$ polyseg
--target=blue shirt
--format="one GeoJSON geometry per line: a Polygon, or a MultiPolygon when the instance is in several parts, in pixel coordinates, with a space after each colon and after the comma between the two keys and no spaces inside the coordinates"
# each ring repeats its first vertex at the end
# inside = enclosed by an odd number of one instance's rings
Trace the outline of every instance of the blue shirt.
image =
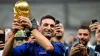
{"type": "Polygon", "coordinates": [[[53,52],[49,53],[48,53],[36,42],[32,43],[25,43],[21,45],[14,48],[13,47],[12,55],[15,56],[63,56],[65,52],[65,47],[59,42],[52,42],[52,43],[54,47],[54,48],[53,52]]]}

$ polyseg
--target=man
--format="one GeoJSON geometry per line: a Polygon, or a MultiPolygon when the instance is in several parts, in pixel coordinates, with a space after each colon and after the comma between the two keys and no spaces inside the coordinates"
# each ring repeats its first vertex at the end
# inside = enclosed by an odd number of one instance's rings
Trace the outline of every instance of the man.
{"type": "Polygon", "coordinates": [[[69,34],[68,37],[68,44],[71,44],[72,46],[75,36],[74,34],[69,34]]]}
{"type": "Polygon", "coordinates": [[[100,23],[98,26],[95,34],[96,40],[95,52],[95,56],[100,56],[100,23]]]}
{"type": "Polygon", "coordinates": [[[97,46],[98,45],[100,44],[100,23],[98,26],[95,34],[97,46]]]}
{"type": "Polygon", "coordinates": [[[0,56],[2,56],[2,52],[3,52],[4,45],[3,41],[5,40],[2,39],[6,39],[4,37],[4,32],[2,28],[0,28],[0,56]]]}
{"type": "Polygon", "coordinates": [[[69,56],[94,56],[94,50],[93,49],[88,47],[87,44],[91,37],[91,31],[89,27],[87,26],[82,26],[78,29],[77,36],[79,39],[79,43],[72,46],[70,51],[69,56]]]}
{"type": "Polygon", "coordinates": [[[65,45],[63,46],[66,46],[67,45],[63,39],[64,33],[64,27],[62,23],[58,20],[56,20],[56,24],[55,35],[52,39],[52,41],[56,42],[60,42],[65,45]]]}
{"type": "Polygon", "coordinates": [[[27,28],[33,28],[32,33],[32,34],[35,38],[37,42],[31,43],[25,43],[12,49],[14,40],[14,34],[16,33],[16,29],[18,29],[22,27],[19,23],[15,24],[12,25],[12,30],[13,28],[12,34],[10,38],[7,42],[4,49],[3,56],[8,56],[10,53],[11,52],[13,56],[63,56],[63,55],[65,51],[64,46],[60,43],[56,42],[58,43],[54,42],[52,42],[54,43],[50,42],[50,40],[54,33],[55,25],[55,18],[49,15],[45,15],[47,16],[42,17],[40,22],[39,31],[32,26],[32,23],[31,25],[29,20],[30,19],[28,19],[24,17],[20,17],[20,21],[23,22],[21,24],[25,26],[27,25],[27,28]]]}

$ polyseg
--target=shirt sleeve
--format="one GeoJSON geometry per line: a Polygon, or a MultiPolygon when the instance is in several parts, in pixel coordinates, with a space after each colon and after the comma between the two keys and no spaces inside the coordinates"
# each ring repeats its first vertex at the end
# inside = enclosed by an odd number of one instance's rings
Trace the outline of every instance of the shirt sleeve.
{"type": "Polygon", "coordinates": [[[65,47],[62,43],[58,42],[57,42],[53,44],[54,48],[54,52],[53,50],[54,53],[62,56],[63,54],[64,56],[65,51],[65,47]]]}

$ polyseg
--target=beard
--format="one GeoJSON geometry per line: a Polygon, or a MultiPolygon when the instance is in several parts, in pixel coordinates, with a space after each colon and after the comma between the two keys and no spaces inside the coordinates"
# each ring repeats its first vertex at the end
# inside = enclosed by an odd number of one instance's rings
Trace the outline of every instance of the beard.
{"type": "Polygon", "coordinates": [[[59,40],[62,39],[62,36],[57,36],[55,37],[59,40]]]}
{"type": "Polygon", "coordinates": [[[83,40],[79,40],[81,41],[79,42],[85,46],[87,45],[88,41],[83,40]]]}
{"type": "Polygon", "coordinates": [[[56,38],[59,39],[57,40],[62,39],[63,35],[63,33],[61,32],[56,32],[56,38]]]}
{"type": "Polygon", "coordinates": [[[51,38],[52,36],[53,38],[53,30],[45,30],[43,31],[42,32],[42,33],[46,38],[50,40],[51,38]]]}

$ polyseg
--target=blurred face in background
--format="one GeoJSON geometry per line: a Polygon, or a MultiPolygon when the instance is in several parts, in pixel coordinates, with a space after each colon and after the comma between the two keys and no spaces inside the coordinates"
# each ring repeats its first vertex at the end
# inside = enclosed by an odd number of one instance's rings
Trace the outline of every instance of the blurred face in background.
{"type": "Polygon", "coordinates": [[[68,43],[73,44],[73,43],[75,36],[71,34],[71,35],[68,36],[68,43]]]}
{"type": "Polygon", "coordinates": [[[56,24],[55,35],[55,36],[59,38],[59,37],[62,38],[64,34],[64,26],[60,23],[61,24],[56,24]]]}
{"type": "Polygon", "coordinates": [[[90,32],[86,29],[79,29],[77,35],[78,39],[79,37],[80,43],[82,43],[83,45],[87,45],[88,41],[89,41],[91,36],[90,32]]]}
{"type": "Polygon", "coordinates": [[[35,42],[36,41],[35,37],[31,34],[29,37],[28,41],[31,43],[35,42]]]}
{"type": "Polygon", "coordinates": [[[100,24],[99,24],[97,29],[96,32],[95,37],[96,35],[96,41],[100,43],[100,24]]]}
{"type": "Polygon", "coordinates": [[[48,19],[43,19],[39,28],[40,32],[46,37],[49,39],[52,37],[53,37],[55,28],[55,23],[52,19],[46,18],[48,19]]]}

